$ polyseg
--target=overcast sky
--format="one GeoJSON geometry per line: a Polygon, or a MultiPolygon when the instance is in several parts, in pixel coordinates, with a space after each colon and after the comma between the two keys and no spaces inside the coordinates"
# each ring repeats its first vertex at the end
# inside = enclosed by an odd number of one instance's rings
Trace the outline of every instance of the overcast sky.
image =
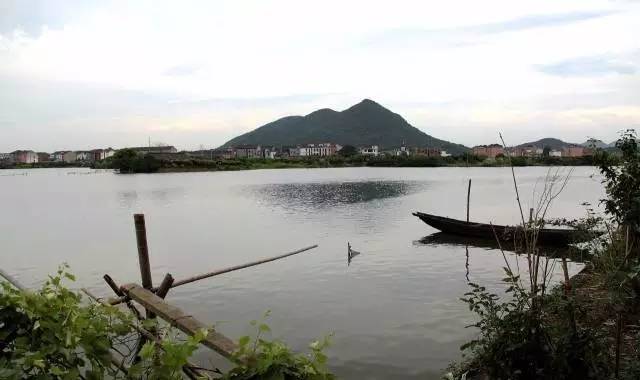
{"type": "Polygon", "coordinates": [[[496,142],[498,130],[513,144],[551,136],[578,143],[592,136],[610,143],[621,129],[640,127],[640,1],[518,1],[514,0],[364,1],[144,1],[0,0],[0,152],[26,148],[43,151],[146,144],[148,138],[186,149],[217,146],[235,136],[285,115],[306,114],[323,107],[341,110],[368,97],[405,117],[411,124],[436,137],[469,145],[496,142]]]}

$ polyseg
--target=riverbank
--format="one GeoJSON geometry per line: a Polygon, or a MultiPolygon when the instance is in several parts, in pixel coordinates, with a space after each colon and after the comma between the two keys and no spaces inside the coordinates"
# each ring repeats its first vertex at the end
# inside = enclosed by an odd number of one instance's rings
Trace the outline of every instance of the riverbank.
{"type": "MultiPolygon", "coordinates": [[[[198,158],[170,159],[158,159],[145,167],[142,171],[177,172],[204,171],[225,171],[265,169],[314,168],[369,167],[505,167],[511,165],[508,159],[479,159],[475,157],[376,157],[355,156],[349,157],[333,156],[331,157],[319,157],[268,159],[228,159],[214,160],[198,158]],[[147,170],[150,166],[154,170],[147,170]]],[[[553,158],[541,159],[517,157],[512,159],[514,166],[589,166],[593,164],[592,157],[568,158],[563,159],[553,158]]],[[[112,161],[96,165],[97,167],[118,168],[118,161],[112,161]]]]}
{"type": "Polygon", "coordinates": [[[144,157],[129,157],[125,160],[112,159],[96,162],[76,162],[72,163],[58,162],[46,162],[31,164],[17,164],[0,166],[0,169],[64,168],[69,167],[90,167],[96,169],[118,169],[122,172],[138,172],[142,173],[157,172],[233,171],[238,170],[270,169],[309,168],[371,167],[508,167],[512,162],[514,166],[593,166],[593,158],[589,156],[568,158],[557,158],[553,157],[539,158],[513,157],[511,161],[505,158],[489,159],[484,159],[473,156],[447,157],[426,157],[422,156],[410,157],[372,157],[360,156],[344,157],[340,156],[322,157],[288,158],[266,159],[210,159],[199,157],[179,156],[169,159],[165,157],[156,158],[152,154],[144,157]]]}

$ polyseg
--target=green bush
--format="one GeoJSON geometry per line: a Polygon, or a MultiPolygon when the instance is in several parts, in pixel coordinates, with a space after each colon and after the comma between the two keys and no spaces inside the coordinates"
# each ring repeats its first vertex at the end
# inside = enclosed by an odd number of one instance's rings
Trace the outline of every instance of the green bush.
{"type": "MultiPolygon", "coordinates": [[[[182,379],[183,368],[208,332],[203,330],[186,339],[156,319],[139,321],[116,307],[93,302],[85,303],[80,293],[70,290],[62,282],[74,280],[74,276],[68,272],[66,265],[59,268],[56,275],[50,277],[38,291],[21,291],[6,282],[0,282],[0,379],[14,380],[29,379],[145,379],[172,380],[182,379]],[[137,323],[158,333],[162,343],[148,341],[141,347],[137,360],[135,347],[129,347],[138,340],[137,323]],[[113,365],[114,352],[120,353],[116,357],[119,363],[133,362],[125,375],[113,365]]],[[[235,359],[242,363],[223,376],[227,379],[262,379],[321,380],[334,378],[326,369],[326,357],[322,352],[329,340],[312,343],[310,355],[295,354],[282,342],[265,340],[262,335],[270,331],[266,324],[252,321],[258,332],[253,342],[249,337],[241,337],[235,359]]]]}

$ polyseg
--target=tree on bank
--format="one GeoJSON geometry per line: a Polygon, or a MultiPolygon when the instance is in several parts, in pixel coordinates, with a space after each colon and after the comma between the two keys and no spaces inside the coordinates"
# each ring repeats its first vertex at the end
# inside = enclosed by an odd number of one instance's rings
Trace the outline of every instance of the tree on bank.
{"type": "Polygon", "coordinates": [[[342,149],[338,153],[344,157],[350,157],[356,155],[358,152],[356,148],[354,146],[350,145],[346,145],[342,147],[342,149]]]}
{"type": "Polygon", "coordinates": [[[160,161],[148,154],[144,155],[141,154],[132,149],[123,149],[116,152],[112,158],[112,164],[113,168],[118,170],[122,173],[151,173],[156,172],[160,169],[161,165],[160,161]]]}

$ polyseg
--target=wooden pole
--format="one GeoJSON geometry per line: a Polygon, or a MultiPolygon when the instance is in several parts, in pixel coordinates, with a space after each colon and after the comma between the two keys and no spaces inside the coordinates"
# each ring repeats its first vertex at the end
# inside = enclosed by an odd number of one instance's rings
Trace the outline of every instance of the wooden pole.
{"type": "Polygon", "coordinates": [[[469,179],[468,184],[467,202],[467,206],[466,213],[467,218],[466,219],[468,223],[470,220],[469,216],[470,202],[470,197],[471,183],[471,179],[469,179]]]}
{"type": "Polygon", "coordinates": [[[236,266],[234,266],[203,274],[195,276],[174,282],[171,286],[172,288],[207,278],[230,272],[254,266],[273,261],[298,254],[318,247],[318,245],[314,245],[309,247],[303,248],[292,252],[277,256],[248,263],[236,266]]]}
{"type": "Polygon", "coordinates": [[[25,291],[27,289],[20,282],[15,279],[10,275],[4,271],[5,270],[0,269],[0,276],[3,277],[10,283],[19,290],[21,291],[25,291]]]}
{"type": "Polygon", "coordinates": [[[144,214],[134,214],[134,220],[138,251],[139,263],[141,274],[142,284],[144,288],[149,289],[153,288],[151,274],[150,263],[146,231],[146,227],[144,214]]]}
{"type": "Polygon", "coordinates": [[[169,290],[174,282],[174,279],[170,273],[167,273],[164,278],[156,293],[157,296],[163,299],[165,298],[169,290]]]}
{"type": "Polygon", "coordinates": [[[619,379],[620,357],[621,342],[622,334],[622,313],[618,312],[617,318],[616,331],[616,336],[615,359],[615,379],[619,379]]]}
{"type": "Polygon", "coordinates": [[[167,303],[155,294],[135,284],[127,284],[122,287],[125,293],[129,295],[132,299],[141,304],[146,308],[151,310],[161,318],[188,335],[192,336],[202,329],[206,329],[210,331],[201,344],[212,349],[230,360],[236,360],[232,354],[239,348],[232,340],[214,330],[211,330],[210,326],[203,323],[178,308],[167,303]]]}
{"type": "Polygon", "coordinates": [[[124,294],[119,288],[113,279],[107,274],[106,273],[103,277],[103,278],[105,281],[117,296],[121,297],[125,295],[124,294]]]}
{"type": "MultiPolygon", "coordinates": [[[[144,214],[134,214],[134,220],[137,243],[139,263],[141,275],[142,285],[145,289],[153,289],[149,255],[146,232],[146,227],[144,214]]],[[[147,318],[153,318],[154,314],[147,309],[147,318]]]]}
{"type": "Polygon", "coordinates": [[[114,280],[107,274],[102,277],[115,294],[123,299],[127,306],[136,317],[139,321],[143,319],[139,311],[138,310],[127,297],[118,286],[114,280]]]}

